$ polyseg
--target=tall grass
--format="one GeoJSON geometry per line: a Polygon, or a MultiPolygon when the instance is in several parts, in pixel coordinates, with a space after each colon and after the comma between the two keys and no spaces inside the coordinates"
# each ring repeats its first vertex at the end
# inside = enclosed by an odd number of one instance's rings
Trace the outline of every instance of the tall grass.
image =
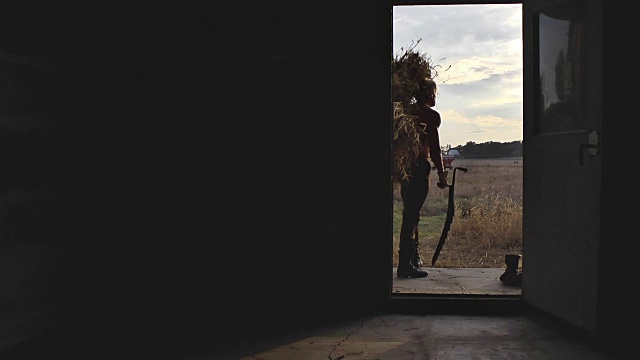
{"type": "MultiPolygon", "coordinates": [[[[505,267],[504,256],[512,253],[522,255],[522,169],[523,163],[521,159],[487,159],[479,160],[455,159],[453,166],[468,168],[467,172],[456,171],[455,194],[455,215],[444,246],[434,267],[453,268],[490,267],[505,267]]],[[[419,226],[420,254],[425,266],[431,266],[431,260],[444,226],[448,204],[448,189],[440,189],[436,186],[437,176],[432,172],[430,193],[421,211],[421,217],[419,226]]],[[[398,185],[394,188],[393,243],[394,247],[393,262],[397,267],[399,235],[402,218],[402,204],[398,185]]],[[[453,174],[450,170],[449,181],[451,182],[453,174]]]]}

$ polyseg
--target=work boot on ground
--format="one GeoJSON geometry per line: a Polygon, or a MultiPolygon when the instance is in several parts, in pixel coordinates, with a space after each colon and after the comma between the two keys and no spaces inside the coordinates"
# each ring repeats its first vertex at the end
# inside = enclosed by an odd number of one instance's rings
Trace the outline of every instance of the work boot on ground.
{"type": "Polygon", "coordinates": [[[405,264],[407,265],[402,266],[398,266],[397,273],[397,277],[400,278],[422,278],[428,276],[428,272],[414,266],[410,263],[405,264]]]}
{"type": "Polygon", "coordinates": [[[397,270],[397,274],[396,274],[398,278],[420,278],[428,276],[428,272],[420,269],[420,268],[415,266],[412,262],[412,259],[415,259],[415,254],[411,253],[411,254],[401,252],[400,250],[399,255],[399,261],[397,270]]]}
{"type": "Polygon", "coordinates": [[[522,276],[521,272],[518,272],[518,268],[520,259],[520,255],[514,254],[505,255],[505,261],[507,265],[505,272],[500,276],[500,281],[506,285],[513,286],[520,286],[522,282],[522,276]]]}

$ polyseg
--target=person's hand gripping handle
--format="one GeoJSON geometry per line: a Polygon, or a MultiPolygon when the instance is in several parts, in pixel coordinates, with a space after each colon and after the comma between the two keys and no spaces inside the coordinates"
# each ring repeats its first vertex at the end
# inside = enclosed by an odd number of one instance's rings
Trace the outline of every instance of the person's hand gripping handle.
{"type": "Polygon", "coordinates": [[[443,171],[445,172],[438,173],[438,180],[437,185],[440,189],[444,189],[450,186],[448,183],[447,177],[448,175],[448,171],[443,171]]]}

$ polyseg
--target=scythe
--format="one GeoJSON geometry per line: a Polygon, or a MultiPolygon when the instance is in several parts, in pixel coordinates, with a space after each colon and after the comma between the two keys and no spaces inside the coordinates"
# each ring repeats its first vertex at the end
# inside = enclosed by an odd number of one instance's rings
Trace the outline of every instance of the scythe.
{"type": "Polygon", "coordinates": [[[456,169],[467,173],[467,168],[459,167],[455,167],[453,170],[453,175],[451,184],[447,186],[449,186],[448,202],[448,207],[447,214],[444,226],[441,235],[431,262],[432,266],[435,264],[441,251],[446,239],[451,226],[453,220],[455,207],[454,198],[454,188],[456,177],[456,169]]]}

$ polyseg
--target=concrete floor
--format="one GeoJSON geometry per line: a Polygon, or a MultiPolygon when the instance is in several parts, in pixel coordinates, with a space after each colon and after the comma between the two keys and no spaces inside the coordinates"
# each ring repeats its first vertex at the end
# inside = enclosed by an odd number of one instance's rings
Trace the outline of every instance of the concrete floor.
{"type": "Polygon", "coordinates": [[[265,334],[264,340],[241,343],[213,349],[189,360],[224,360],[228,359],[251,360],[350,360],[373,359],[414,360],[418,359],[437,360],[473,360],[530,359],[575,360],[618,359],[597,346],[590,335],[571,327],[555,318],[524,310],[520,297],[522,288],[503,285],[499,278],[505,269],[458,269],[424,268],[430,273],[426,278],[414,279],[399,279],[394,276],[392,297],[396,304],[390,313],[347,320],[330,325],[291,330],[288,334],[265,334]],[[444,313],[430,312],[429,307],[448,308],[444,313]]]}
{"type": "Polygon", "coordinates": [[[582,337],[577,337],[551,320],[535,316],[520,315],[510,316],[423,315],[386,314],[347,321],[326,327],[303,330],[287,335],[275,336],[259,343],[243,344],[231,349],[212,351],[192,360],[217,360],[230,359],[253,360],[317,360],[346,360],[375,359],[411,360],[422,359],[437,360],[526,359],[581,360],[614,359],[599,349],[592,347],[591,343],[582,337]]]}
{"type": "Polygon", "coordinates": [[[411,278],[399,279],[395,276],[397,268],[393,269],[393,289],[392,294],[421,294],[444,295],[467,295],[490,296],[507,296],[516,297],[520,296],[522,291],[520,287],[516,286],[508,286],[502,283],[499,278],[505,272],[505,268],[435,268],[425,267],[422,269],[427,271],[429,275],[423,278],[411,278]]]}
{"type": "MultiPolygon", "coordinates": [[[[193,342],[185,341],[171,345],[171,339],[167,339],[167,344],[147,343],[152,345],[118,344],[129,335],[132,341],[142,336],[133,330],[113,334],[101,332],[101,327],[83,329],[85,343],[70,343],[63,335],[47,334],[37,341],[1,354],[3,360],[59,359],[72,360],[148,359],[161,360],[361,360],[367,359],[412,360],[499,360],[506,359],[596,360],[627,358],[612,355],[611,348],[604,352],[590,336],[551,317],[528,311],[523,307],[519,287],[507,287],[498,280],[504,269],[428,269],[429,277],[419,279],[393,279],[392,307],[384,314],[356,316],[345,320],[328,321],[303,328],[289,328],[285,332],[280,324],[264,325],[267,331],[259,331],[258,336],[228,338],[220,334],[206,334],[193,342]],[[73,356],[53,356],[70,352],[73,356]]],[[[256,324],[246,324],[248,330],[256,324]]],[[[167,326],[160,321],[159,327],[167,326]]]]}

